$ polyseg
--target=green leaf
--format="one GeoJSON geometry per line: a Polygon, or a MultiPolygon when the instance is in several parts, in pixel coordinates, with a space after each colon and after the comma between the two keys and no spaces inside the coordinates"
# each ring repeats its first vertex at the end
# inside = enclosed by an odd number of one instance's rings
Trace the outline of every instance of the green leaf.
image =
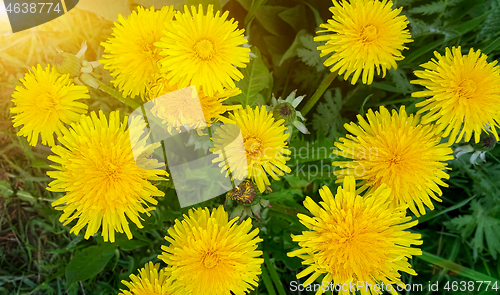
{"type": "Polygon", "coordinates": [[[423,5],[410,9],[409,12],[412,13],[428,15],[433,14],[440,13],[444,11],[446,7],[446,2],[444,1],[437,1],[432,3],[423,5]]]}
{"type": "Polygon", "coordinates": [[[479,26],[483,21],[485,21],[490,14],[492,12],[487,12],[483,14],[468,21],[464,22],[457,26],[454,30],[457,32],[458,36],[453,36],[456,37],[465,34],[479,26]]]}
{"type": "Polygon", "coordinates": [[[305,29],[303,29],[298,32],[292,44],[283,55],[279,63],[279,66],[283,66],[281,65],[287,60],[296,56],[297,56],[297,49],[303,44],[300,40],[300,38],[304,36],[309,35],[305,29]]]}
{"type": "Polygon", "coordinates": [[[255,17],[264,28],[269,32],[277,36],[282,36],[287,34],[289,30],[289,25],[281,19],[276,16],[288,8],[281,6],[275,6],[261,5],[255,13],[255,17]]]}
{"type": "MultiPolygon", "coordinates": [[[[468,203],[473,199],[476,197],[474,196],[473,196],[469,198],[453,205],[453,206],[448,207],[445,209],[440,211],[434,210],[423,215],[418,218],[418,224],[421,224],[429,220],[457,209],[462,207],[468,203]]],[[[467,223],[471,221],[463,221],[467,223]]]]}
{"type": "Polygon", "coordinates": [[[262,279],[269,295],[276,295],[276,292],[274,288],[271,280],[267,271],[266,267],[263,266],[262,269],[262,279]]]}
{"type": "Polygon", "coordinates": [[[267,252],[264,252],[263,255],[265,263],[266,266],[270,274],[275,286],[278,291],[279,295],[286,295],[285,289],[284,288],[277,273],[275,265],[271,262],[269,256],[267,252]]]}
{"type": "Polygon", "coordinates": [[[253,106],[258,102],[265,101],[265,99],[259,92],[269,87],[270,83],[270,74],[268,69],[263,62],[259,51],[256,46],[252,47],[252,51],[257,57],[252,59],[245,69],[244,67],[241,71],[244,76],[242,80],[235,82],[236,86],[243,92],[238,95],[228,100],[231,102],[235,101],[240,103],[244,106],[248,105],[253,106]]]}
{"type": "MultiPolygon", "coordinates": [[[[325,102],[321,103],[317,106],[317,110],[312,119],[313,129],[333,141],[337,140],[337,139],[345,134],[345,130],[342,126],[349,121],[342,117],[340,113],[343,105],[342,97],[341,93],[340,88],[336,88],[334,97],[330,90],[326,92],[324,96],[325,102]]],[[[327,150],[331,153],[331,149],[327,150]]]]}
{"type": "Polygon", "coordinates": [[[305,7],[301,5],[298,5],[292,8],[289,8],[279,13],[278,16],[284,21],[294,28],[295,31],[299,31],[304,25],[305,20],[306,22],[305,16],[306,14],[304,13],[305,7]]]}
{"type": "MultiPolygon", "coordinates": [[[[484,47],[482,51],[483,53],[488,55],[489,54],[495,50],[500,47],[500,37],[497,38],[491,42],[485,47],[484,47]]],[[[499,18],[500,20],[500,17],[499,18]]]]}
{"type": "Polygon", "coordinates": [[[359,113],[362,116],[366,115],[365,114],[364,107],[365,105],[368,101],[373,95],[374,94],[369,94],[363,101],[363,102],[360,108],[359,113]]]}
{"type": "Polygon", "coordinates": [[[322,19],[318,10],[312,5],[307,1],[300,1],[305,4],[310,8],[314,15],[316,22],[317,27],[318,27],[323,23],[323,19],[322,19]]]}
{"type": "Polygon", "coordinates": [[[19,192],[18,190],[16,194],[21,200],[26,201],[32,203],[32,204],[36,202],[36,200],[30,193],[26,191],[20,190],[19,192]]]}
{"type": "Polygon", "coordinates": [[[101,245],[91,246],[81,251],[77,251],[74,256],[66,267],[65,277],[66,275],[66,288],[77,282],[85,280],[95,276],[102,271],[111,258],[115,255],[115,251],[117,247],[117,243],[105,243],[101,245]]]}
{"type": "Polygon", "coordinates": [[[8,198],[12,196],[14,192],[11,186],[7,181],[3,180],[1,180],[0,183],[0,196],[4,198],[8,198]]]}
{"type": "Polygon", "coordinates": [[[35,160],[32,164],[31,166],[34,168],[51,169],[50,165],[43,160],[35,160]]]}
{"type": "Polygon", "coordinates": [[[393,69],[389,71],[388,72],[388,73],[395,85],[397,89],[398,89],[403,93],[410,93],[414,91],[414,85],[410,83],[409,79],[407,77],[406,72],[399,68],[397,69],[393,69]]]}
{"type": "Polygon", "coordinates": [[[412,62],[417,58],[435,49],[439,46],[443,44],[448,41],[450,41],[472,30],[478,26],[489,16],[489,12],[468,21],[462,23],[456,26],[453,30],[455,34],[451,34],[446,38],[441,38],[421,47],[414,51],[403,60],[399,64],[399,66],[410,64],[412,62]]]}
{"type": "Polygon", "coordinates": [[[422,255],[414,256],[418,258],[435,265],[456,273],[458,274],[476,281],[497,281],[498,279],[492,277],[469,268],[463,266],[452,261],[450,261],[440,257],[424,251],[422,251],[422,255]]]}
{"type": "Polygon", "coordinates": [[[486,19],[476,37],[476,40],[481,40],[486,38],[490,38],[496,36],[500,30],[500,6],[495,6],[497,7],[492,8],[491,12],[486,19]]]}
{"type": "Polygon", "coordinates": [[[309,34],[302,36],[301,35],[300,40],[304,48],[297,48],[297,54],[301,59],[305,63],[310,66],[315,67],[318,72],[321,72],[325,67],[323,64],[328,57],[326,56],[320,58],[320,51],[316,49],[318,46],[324,44],[319,42],[314,41],[314,37],[309,34]]]}

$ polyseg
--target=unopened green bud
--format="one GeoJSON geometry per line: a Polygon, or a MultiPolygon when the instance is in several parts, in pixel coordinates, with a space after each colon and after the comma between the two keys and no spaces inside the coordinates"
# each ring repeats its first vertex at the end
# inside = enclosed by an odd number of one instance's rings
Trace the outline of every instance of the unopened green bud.
{"type": "Polygon", "coordinates": [[[64,74],[70,74],[71,77],[75,77],[80,75],[81,71],[81,63],[80,59],[73,54],[65,52],[60,52],[54,57],[53,62],[53,64],[59,73],[64,74]]]}
{"type": "Polygon", "coordinates": [[[295,108],[289,103],[287,102],[283,102],[276,105],[273,110],[273,115],[276,120],[283,119],[285,120],[284,125],[291,125],[296,119],[296,112],[295,108]]]}
{"type": "Polygon", "coordinates": [[[493,149],[496,145],[497,142],[494,134],[488,133],[482,133],[480,137],[480,141],[477,143],[473,143],[472,145],[475,150],[480,151],[489,151],[493,149]]]}

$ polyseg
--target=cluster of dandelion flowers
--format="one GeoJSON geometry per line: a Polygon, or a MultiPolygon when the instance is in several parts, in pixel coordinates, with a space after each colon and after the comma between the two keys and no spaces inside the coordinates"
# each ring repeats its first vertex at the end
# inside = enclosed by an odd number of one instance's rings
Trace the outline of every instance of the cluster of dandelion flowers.
{"type": "Polygon", "coordinates": [[[112,82],[124,95],[134,97],[138,95],[144,100],[147,84],[159,70],[158,62],[161,58],[160,53],[161,50],[153,45],[163,36],[166,25],[173,19],[174,11],[172,7],[165,6],[161,10],[155,11],[154,7],[147,9],[138,6],[137,11],[134,11],[126,18],[120,15],[118,16],[119,23],[115,23],[112,35],[114,36],[101,44],[104,48],[103,59],[99,61],[110,71],[111,75],[115,78],[112,82]]]}
{"type": "Polygon", "coordinates": [[[216,91],[222,92],[224,88],[235,88],[234,80],[239,80],[244,77],[237,67],[244,68],[249,61],[250,48],[240,46],[247,42],[243,35],[243,29],[238,29],[238,23],[233,19],[227,20],[229,12],[227,11],[221,15],[219,10],[214,14],[213,5],[209,5],[205,15],[201,3],[197,11],[193,5],[190,12],[188,6],[184,6],[184,13],[178,11],[175,16],[175,20],[167,24],[165,36],[155,45],[162,49],[161,55],[165,57],[160,61],[161,71],[166,73],[170,84],[177,84],[181,88],[191,85],[202,86],[207,95],[212,96],[216,91]]]}
{"type": "Polygon", "coordinates": [[[367,114],[368,123],[363,117],[358,115],[359,124],[352,123],[343,125],[352,135],[348,134],[346,138],[342,138],[334,144],[339,150],[333,151],[337,155],[353,160],[351,161],[334,161],[333,165],[341,167],[336,173],[340,182],[345,176],[353,175],[360,180],[360,191],[368,190],[372,192],[385,183],[391,190],[391,197],[395,205],[407,205],[415,215],[425,214],[424,204],[431,209],[435,209],[430,198],[440,201],[439,196],[443,195],[438,185],[446,187],[442,179],[448,179],[449,175],[445,171],[448,165],[445,161],[453,159],[452,150],[445,143],[440,144],[440,138],[435,136],[434,125],[418,125],[418,118],[412,115],[408,116],[403,105],[398,112],[393,109],[392,116],[386,108],[380,106],[380,111],[373,112],[370,108],[367,114]]]}
{"type": "Polygon", "coordinates": [[[315,37],[314,41],[326,41],[325,45],[318,46],[322,56],[331,55],[324,63],[327,67],[332,66],[331,71],[341,74],[345,73],[344,77],[346,81],[352,73],[351,83],[355,84],[361,75],[363,84],[371,84],[376,70],[378,75],[382,72],[384,77],[387,69],[397,68],[396,62],[403,59],[401,51],[408,48],[403,45],[412,41],[407,27],[408,21],[404,15],[397,16],[403,8],[392,10],[392,1],[364,0],[342,0],[339,4],[338,0],[333,0],[334,7],[329,8],[333,15],[329,22],[319,26],[325,29],[317,33],[330,33],[315,37]]]}
{"type": "Polygon", "coordinates": [[[265,107],[257,107],[253,109],[248,106],[244,109],[238,109],[229,114],[229,121],[233,122],[237,128],[230,128],[230,124],[226,124],[214,132],[214,145],[223,147],[215,150],[215,153],[219,156],[213,162],[218,162],[224,173],[228,168],[226,163],[231,163],[230,168],[231,172],[237,179],[241,179],[240,175],[244,172],[254,181],[261,193],[265,190],[265,186],[270,184],[267,173],[274,179],[278,181],[280,176],[291,171],[290,167],[286,166],[287,156],[292,153],[287,147],[287,141],[288,136],[283,119],[275,120],[271,112],[267,112],[265,107]],[[242,146],[226,144],[225,139],[235,139],[234,130],[241,132],[242,142],[242,146]]]}
{"type": "Polygon", "coordinates": [[[247,219],[240,224],[237,224],[238,217],[228,221],[228,215],[221,206],[212,210],[199,208],[189,211],[188,216],[184,215],[184,220],[180,221],[176,220],[175,225],[168,230],[169,235],[164,238],[170,242],[170,246],[162,246],[163,252],[159,257],[168,265],[165,269],[173,282],[169,291],[174,291],[179,294],[205,294],[209,295],[222,294],[244,295],[247,290],[253,290],[258,284],[258,276],[261,272],[262,252],[257,250],[257,243],[263,241],[258,236],[259,229],[252,230],[251,220],[247,219]]]}
{"type": "Polygon", "coordinates": [[[160,263],[154,264],[152,262],[148,262],[143,268],[139,270],[139,276],[133,275],[135,274],[130,275],[130,282],[123,280],[122,279],[122,283],[130,290],[120,290],[123,292],[118,295],[167,295],[174,294],[166,290],[171,286],[171,281],[168,276],[164,269],[160,269],[160,263]]]}
{"type": "Polygon", "coordinates": [[[157,201],[152,197],[165,195],[147,180],[163,180],[162,175],[166,175],[165,170],[157,169],[163,165],[152,159],[142,159],[140,168],[134,159],[133,150],[143,150],[147,148],[144,144],[144,140],[137,140],[137,130],[131,140],[127,127],[127,117],[121,123],[118,112],[111,112],[108,120],[102,112],[97,116],[93,111],[90,116],[83,116],[78,124],[72,124],[71,129],[58,138],[62,145],[58,145],[52,148],[54,155],[47,158],[60,165],[51,166],[58,170],[46,172],[49,176],[56,179],[49,183],[48,190],[56,192],[65,192],[64,196],[52,203],[55,208],[63,211],[60,221],[66,225],[77,218],[77,222],[70,231],[77,234],[87,225],[85,236],[86,240],[98,231],[102,224],[102,235],[105,241],[115,242],[115,232],[125,232],[128,238],[132,238],[127,218],[142,229],[140,213],[148,214],[155,207],[149,207],[148,203],[155,205],[157,201]]]}
{"type": "MultiPolygon", "coordinates": [[[[354,177],[346,177],[343,186],[338,188],[334,197],[329,188],[325,186],[319,190],[322,201],[318,205],[308,196],[304,202],[305,208],[312,213],[313,218],[302,214],[298,214],[299,221],[309,229],[300,235],[292,235],[292,240],[298,242],[300,249],[290,252],[288,256],[301,258],[307,267],[297,275],[298,279],[310,275],[303,284],[308,285],[324,274],[321,285],[326,286],[333,280],[333,284],[348,285],[360,282],[373,285],[382,282],[386,285],[393,284],[402,284],[399,271],[417,275],[408,261],[414,255],[421,255],[421,249],[411,247],[411,245],[421,245],[420,235],[406,230],[415,225],[417,221],[409,222],[412,218],[406,215],[406,207],[396,208],[390,205],[390,189],[383,185],[371,194],[362,197],[356,193],[356,186],[354,177]]],[[[374,290],[365,293],[363,288],[361,294],[382,294],[374,290]]],[[[321,288],[315,294],[322,294],[325,290],[321,288]]]]}
{"type": "Polygon", "coordinates": [[[87,87],[74,84],[68,75],[61,75],[54,68],[49,65],[44,69],[39,65],[36,66],[21,79],[22,86],[16,86],[15,90],[12,96],[14,105],[10,110],[13,115],[13,126],[16,127],[23,125],[20,129],[17,135],[26,137],[31,146],[36,146],[40,135],[43,145],[55,146],[54,134],[58,135],[62,135],[62,131],[66,129],[65,125],[79,120],[81,115],[87,112],[87,105],[79,101],[81,99],[86,99],[90,98],[87,87]]]}
{"type": "Polygon", "coordinates": [[[237,95],[242,92],[239,88],[225,89],[221,92],[216,92],[210,96],[205,94],[202,87],[191,86],[173,91],[169,86],[165,85],[159,79],[158,85],[152,85],[151,90],[151,97],[156,97],[153,101],[153,105],[151,109],[152,113],[159,118],[160,118],[170,132],[172,128],[178,129],[182,126],[186,126],[192,128],[204,127],[208,123],[216,122],[220,120],[224,120],[223,114],[227,111],[239,108],[241,106],[227,106],[222,103],[227,99],[237,95]]]}
{"type": "Polygon", "coordinates": [[[460,47],[451,49],[447,48],[444,57],[435,51],[436,58],[422,65],[424,70],[413,72],[419,79],[411,82],[422,85],[428,89],[413,93],[412,97],[430,97],[415,105],[422,108],[417,113],[425,113],[422,118],[423,124],[436,121],[437,131],[444,131],[442,137],[449,137],[449,143],[459,142],[463,138],[468,143],[474,133],[475,144],[479,142],[482,131],[494,133],[495,139],[499,140],[496,129],[500,122],[500,68],[495,61],[488,63],[486,55],[472,49],[466,55],[462,55],[460,47]]]}

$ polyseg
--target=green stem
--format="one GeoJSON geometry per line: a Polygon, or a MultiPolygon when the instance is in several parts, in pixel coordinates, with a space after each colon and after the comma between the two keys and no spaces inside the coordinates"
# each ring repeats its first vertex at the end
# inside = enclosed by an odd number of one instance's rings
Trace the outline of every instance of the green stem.
{"type": "Polygon", "coordinates": [[[305,116],[314,106],[337,76],[337,71],[333,72],[331,72],[328,76],[320,85],[316,91],[311,98],[311,99],[308,100],[306,104],[301,110],[302,115],[305,116]]]}
{"type": "Polygon", "coordinates": [[[132,99],[127,97],[123,97],[123,95],[118,91],[106,84],[96,79],[96,80],[99,85],[99,89],[115,98],[134,109],[141,107],[141,105],[132,99]]]}

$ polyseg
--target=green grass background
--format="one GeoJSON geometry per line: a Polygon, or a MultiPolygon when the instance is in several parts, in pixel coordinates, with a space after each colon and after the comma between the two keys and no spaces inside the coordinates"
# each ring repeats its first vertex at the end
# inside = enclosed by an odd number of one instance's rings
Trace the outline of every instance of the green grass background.
{"type": "MultiPolygon", "coordinates": [[[[117,1],[108,5],[89,0],[63,17],[31,30],[12,35],[0,35],[0,294],[116,294],[123,286],[120,282],[150,260],[156,262],[168,228],[190,208],[180,208],[170,182],[159,183],[159,187],[166,192],[142,230],[133,229],[134,240],[119,235],[116,243],[110,244],[97,237],[84,240],[82,232],[77,236],[69,233],[70,226],[63,226],[58,220],[60,213],[49,204],[62,195],[46,191],[49,148],[39,145],[32,149],[24,138],[17,137],[10,119],[10,96],[27,69],[39,63],[45,65],[53,58],[57,48],[76,54],[83,39],[88,42],[87,60],[97,60],[102,54],[100,43],[110,36],[112,24],[119,12],[125,14],[139,5],[160,7],[165,1],[158,0],[117,1]]],[[[319,146],[331,151],[335,141],[346,133],[342,124],[356,120],[355,116],[382,105],[390,109],[405,105],[409,113],[414,113],[416,100],[410,94],[420,88],[409,83],[414,78],[413,71],[433,56],[433,50],[443,53],[446,46],[461,46],[465,54],[470,48],[480,49],[489,56],[488,61],[496,61],[500,52],[500,0],[444,0],[438,1],[416,0],[401,0],[394,3],[410,21],[409,27],[414,41],[404,53],[405,59],[398,64],[398,69],[389,71],[386,78],[377,77],[372,85],[353,85],[338,77],[307,116],[308,135],[294,133],[290,145],[310,155],[305,159],[296,155],[288,163],[295,165],[291,173],[272,185],[273,192],[265,196],[272,204],[254,224],[260,228],[265,261],[259,287],[251,294],[300,294],[290,291],[290,284],[302,268],[300,259],[287,257],[286,253],[298,246],[289,237],[305,229],[298,221],[296,214],[303,211],[302,202],[306,195],[319,200],[318,187],[326,185],[335,190],[335,178],[330,172],[331,154],[317,153],[319,146]],[[312,165],[323,167],[320,173],[311,170],[312,165]]],[[[452,290],[451,285],[466,281],[499,281],[500,267],[497,260],[500,249],[500,151],[497,147],[486,154],[487,163],[475,166],[469,163],[469,154],[449,162],[450,172],[449,188],[443,188],[443,203],[434,202],[437,208],[419,219],[419,225],[412,229],[422,235],[424,254],[410,261],[419,276],[402,275],[406,284],[424,284],[423,292],[400,292],[400,294],[432,294],[426,288],[429,282],[440,284],[440,289],[433,294],[500,294],[493,290],[470,291],[452,290]],[[451,290],[443,290],[447,282],[451,290]]],[[[319,25],[329,18],[331,2],[326,0],[214,0],[204,1],[188,0],[187,4],[210,3],[228,10],[246,31],[256,57],[243,72],[245,79],[237,84],[244,92],[230,102],[252,105],[270,103],[271,95],[285,97],[296,88],[299,95],[311,96],[329,72],[323,65],[313,38],[319,25]]],[[[131,110],[103,92],[91,90],[90,110],[131,112],[131,110]]],[[[198,206],[214,207],[224,203],[224,195],[198,206]]],[[[109,85],[110,75],[100,68],[98,72],[109,85]]],[[[172,1],[177,7],[187,1],[172,1]]]]}

